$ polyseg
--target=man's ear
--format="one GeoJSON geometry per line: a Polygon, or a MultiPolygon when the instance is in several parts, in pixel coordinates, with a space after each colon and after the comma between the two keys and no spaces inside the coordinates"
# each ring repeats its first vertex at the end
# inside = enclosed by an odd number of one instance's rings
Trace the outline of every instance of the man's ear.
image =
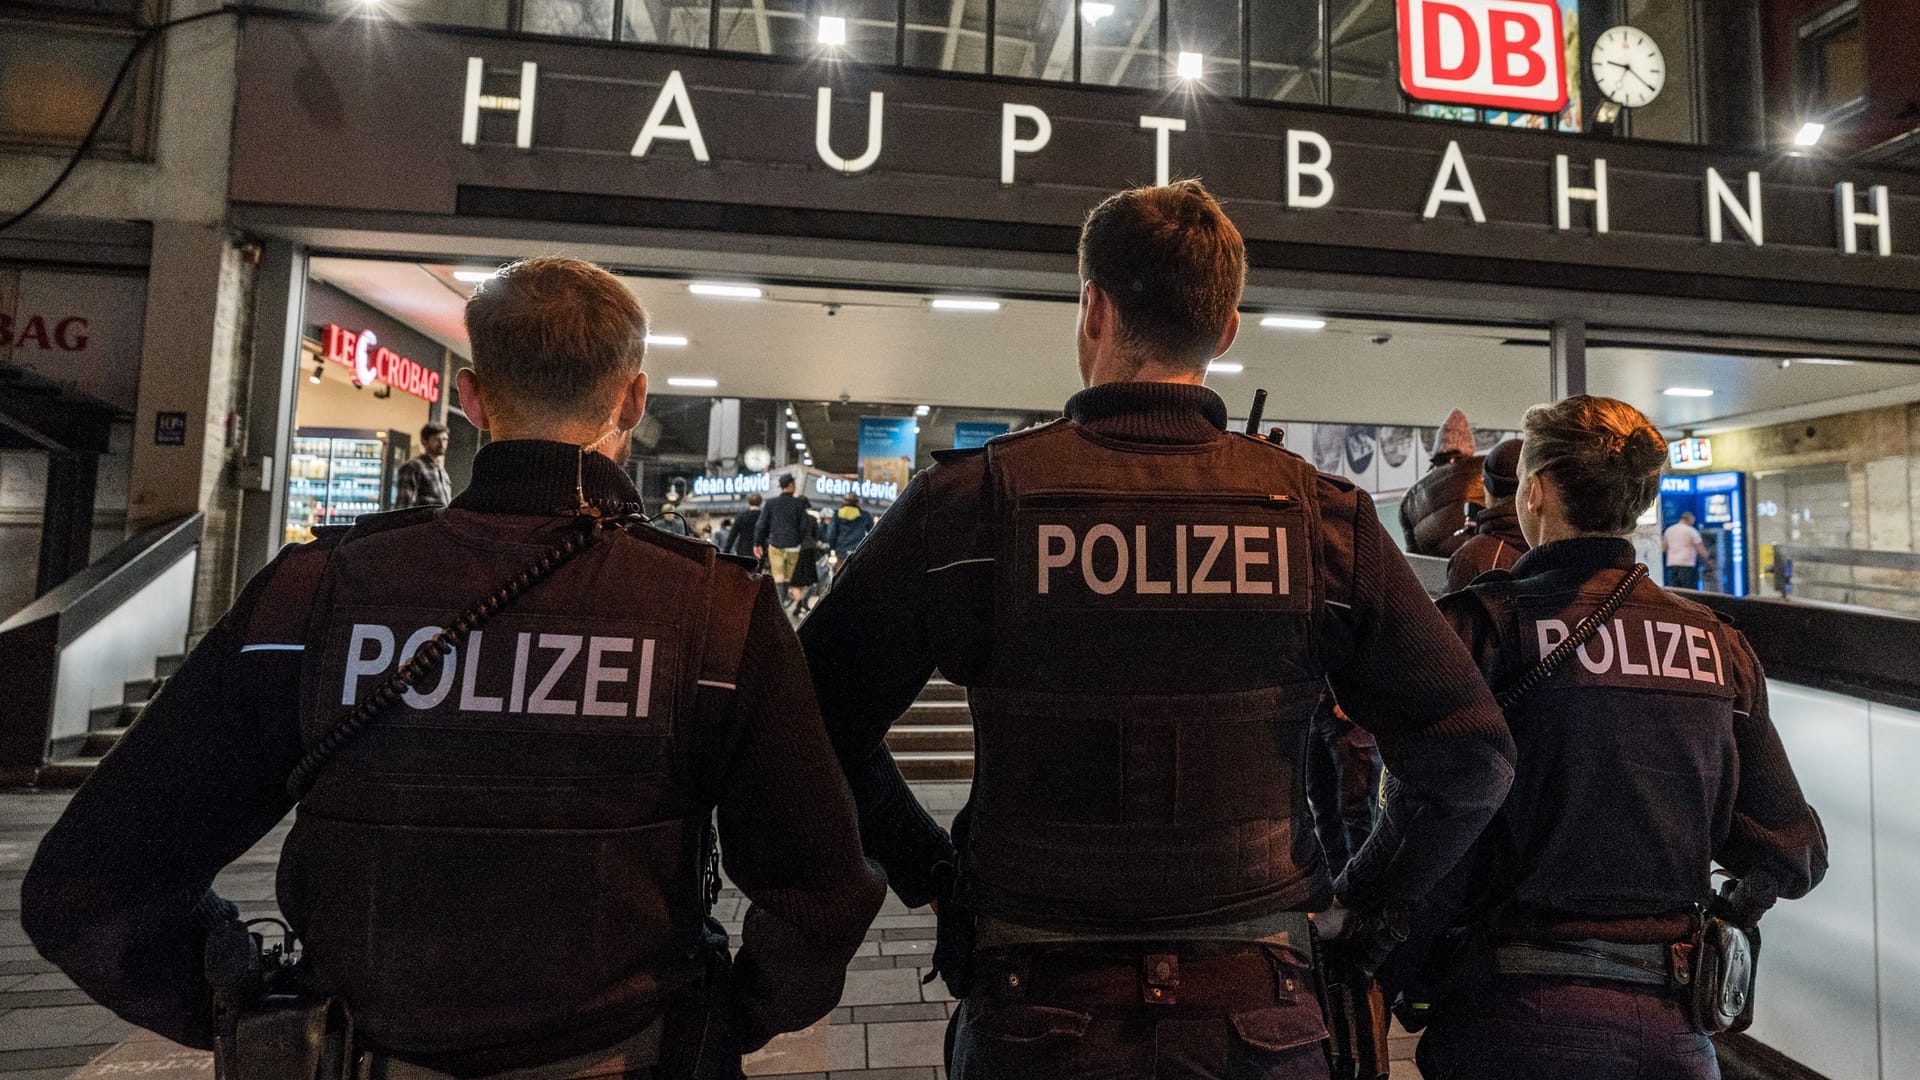
{"type": "Polygon", "coordinates": [[[1240,326],[1240,313],[1235,309],[1228,321],[1221,335],[1211,359],[1224,355],[1229,350],[1236,339],[1238,330],[1240,326]]]}
{"type": "Polygon", "coordinates": [[[630,430],[638,425],[645,413],[648,385],[647,375],[640,371],[627,386],[620,401],[617,424],[621,430],[630,430]]]}
{"type": "Polygon", "coordinates": [[[471,368],[462,368],[456,374],[457,402],[470,423],[479,430],[486,431],[493,425],[483,398],[475,371],[471,368]]]}
{"type": "Polygon", "coordinates": [[[1082,310],[1084,314],[1083,323],[1085,334],[1089,339],[1097,341],[1111,335],[1115,312],[1111,298],[1094,282],[1088,281],[1083,284],[1082,310]]]}

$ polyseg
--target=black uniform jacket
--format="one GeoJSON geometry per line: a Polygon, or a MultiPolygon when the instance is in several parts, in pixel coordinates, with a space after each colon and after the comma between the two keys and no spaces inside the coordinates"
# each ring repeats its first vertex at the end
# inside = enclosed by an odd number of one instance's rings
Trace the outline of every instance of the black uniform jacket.
{"type": "MultiPolygon", "coordinates": [[[[1579,696],[1580,712],[1551,729],[1537,717],[1513,721],[1521,755],[1512,794],[1486,838],[1519,853],[1517,866],[1486,873],[1518,883],[1515,897],[1503,897],[1500,883],[1480,880],[1467,893],[1493,891],[1495,930],[1514,936],[1642,941],[1672,940],[1688,928],[1684,905],[1705,899],[1709,858],[1742,880],[1733,913],[1754,921],[1778,898],[1799,898],[1823,879],[1828,847],[1819,818],[1805,800],[1769,714],[1764,673],[1745,638],[1706,608],[1643,581],[1611,627],[1613,644],[1599,639],[1548,679],[1549,683],[1619,682],[1604,695],[1579,696]],[[1672,619],[1644,632],[1648,641],[1669,641],[1690,625],[1713,627],[1726,643],[1724,665],[1697,656],[1689,669],[1686,645],[1708,645],[1698,633],[1685,640],[1665,673],[1716,680],[1730,698],[1723,708],[1712,698],[1695,698],[1691,711],[1675,708],[1654,679],[1613,675],[1629,667],[1642,672],[1652,663],[1641,646],[1643,620],[1672,619]],[[1592,874],[1604,867],[1605,882],[1577,881],[1592,874]],[[1602,675],[1584,676],[1597,657],[1602,675]],[[1716,717],[1723,711],[1732,718],[1725,728],[1716,717]]],[[[1569,625],[1602,602],[1618,575],[1635,564],[1635,550],[1627,540],[1597,536],[1551,542],[1528,552],[1511,568],[1513,591],[1569,598],[1561,620],[1569,625]]],[[[1501,686],[1530,667],[1535,657],[1511,655],[1514,640],[1470,591],[1444,597],[1439,606],[1492,684],[1501,686]]],[[[1553,709],[1545,683],[1519,709],[1553,709]]]]}
{"type": "MultiPolygon", "coordinates": [[[[224,907],[210,892],[215,875],[249,849],[294,808],[285,783],[303,753],[297,713],[302,653],[286,649],[252,649],[261,626],[304,624],[304,614],[256,611],[258,599],[286,560],[284,556],[257,575],[78,794],[42,844],[22,890],[22,919],[34,943],[88,994],[129,1021],[191,1046],[211,1046],[209,991],[202,970],[203,929],[195,914],[224,907]]],[[[731,702],[698,761],[714,760],[719,830],[729,876],[756,905],[746,921],[736,994],[750,1042],[813,1022],[837,1003],[848,961],[884,897],[883,878],[860,854],[852,805],[821,724],[799,646],[770,588],[762,583],[731,702]]],[[[578,505],[577,479],[590,500],[637,508],[639,498],[624,473],[605,457],[555,442],[491,443],[476,458],[473,484],[445,511],[444,523],[476,537],[547,544],[557,509],[578,505]]],[[[394,566],[394,572],[432,576],[435,566],[394,566]]],[[[596,1048],[554,1046],[551,1059],[596,1048]]],[[[585,908],[559,918],[592,918],[585,908]]]]}
{"type": "Polygon", "coordinates": [[[1488,570],[1509,568],[1530,548],[1521,529],[1513,497],[1507,497],[1496,501],[1482,510],[1471,527],[1472,534],[1449,558],[1447,572],[1448,592],[1459,591],[1488,570]]]}
{"type": "MultiPolygon", "coordinates": [[[[1391,846],[1368,844],[1335,886],[1341,898],[1362,911],[1411,906],[1461,857],[1501,802],[1512,775],[1513,746],[1487,688],[1390,540],[1365,493],[1323,476],[1316,496],[1322,507],[1323,572],[1351,581],[1351,606],[1328,605],[1323,617],[1344,621],[1354,645],[1350,664],[1328,677],[1347,713],[1376,735],[1388,766],[1401,781],[1395,808],[1405,825],[1391,846]]],[[[935,668],[928,627],[943,616],[931,601],[926,477],[912,484],[847,564],[834,590],[800,629],[830,735],[850,774],[868,852],[885,866],[896,893],[911,906],[935,897],[935,866],[952,859],[952,841],[915,800],[884,749],[883,735],[914,701],[935,668]]],[[[1073,396],[1065,416],[1110,446],[1202,444],[1227,437],[1225,403],[1206,387],[1167,383],[1101,385],[1073,396]]],[[[983,457],[936,464],[933,469],[984,468],[983,457]]]]}

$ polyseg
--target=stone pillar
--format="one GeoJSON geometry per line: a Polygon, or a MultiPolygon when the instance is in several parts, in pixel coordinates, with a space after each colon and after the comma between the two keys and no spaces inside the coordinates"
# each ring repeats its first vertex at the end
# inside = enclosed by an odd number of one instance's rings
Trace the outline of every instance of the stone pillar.
{"type": "Polygon", "coordinates": [[[155,221],[140,376],[135,415],[128,513],[130,531],[199,511],[206,514],[196,588],[193,633],[202,633],[229,607],[235,591],[235,516],[240,496],[231,479],[230,461],[243,433],[236,415],[245,410],[253,267],[258,249],[237,244],[222,225],[155,221]],[[164,417],[171,426],[185,417],[179,440],[159,436],[164,417]]]}

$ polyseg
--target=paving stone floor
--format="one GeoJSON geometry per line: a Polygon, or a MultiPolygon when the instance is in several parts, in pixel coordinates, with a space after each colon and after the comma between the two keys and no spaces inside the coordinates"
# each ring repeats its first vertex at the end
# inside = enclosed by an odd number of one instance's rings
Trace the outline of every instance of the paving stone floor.
{"type": "MultiPolygon", "coordinates": [[[[129,1025],[91,1001],[31,948],[18,922],[20,883],[39,840],[67,803],[67,793],[0,793],[0,1019],[0,1080],[87,1080],[138,1075],[211,1076],[211,1058],[129,1025]]],[[[938,981],[923,986],[934,937],[934,918],[926,909],[908,910],[891,895],[850,966],[840,1006],[813,1028],[781,1037],[745,1062],[748,1076],[800,1080],[945,1080],[942,1056],[944,1030],[954,1004],[938,981]]],[[[250,917],[274,913],[274,871],[288,825],[284,824],[222,874],[215,887],[250,917]]],[[[937,818],[948,824],[967,796],[967,783],[917,783],[914,789],[937,818]]],[[[715,914],[737,934],[745,909],[745,898],[728,888],[715,914]]],[[[1395,1060],[1394,1080],[1417,1077],[1410,1060],[1395,1060]]],[[[1395,1058],[1411,1058],[1411,1038],[1395,1038],[1395,1058]]]]}

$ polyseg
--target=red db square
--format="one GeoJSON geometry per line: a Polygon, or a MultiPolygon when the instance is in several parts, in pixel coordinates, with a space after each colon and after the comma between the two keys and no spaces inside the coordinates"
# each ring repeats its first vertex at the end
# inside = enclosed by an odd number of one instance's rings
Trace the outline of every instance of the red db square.
{"type": "Polygon", "coordinates": [[[1561,8],[1555,0],[1397,0],[1402,89],[1413,99],[1540,113],[1558,113],[1569,101],[1561,8]]]}

